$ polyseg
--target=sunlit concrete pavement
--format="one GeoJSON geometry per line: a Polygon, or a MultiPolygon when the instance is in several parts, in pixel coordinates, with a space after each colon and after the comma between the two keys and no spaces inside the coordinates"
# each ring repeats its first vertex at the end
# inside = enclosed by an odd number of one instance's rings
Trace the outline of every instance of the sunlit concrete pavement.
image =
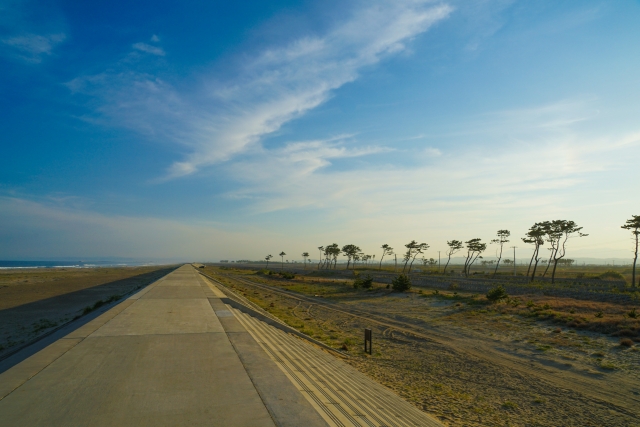
{"type": "Polygon", "coordinates": [[[204,281],[193,267],[186,264],[113,308],[0,375],[0,426],[311,426],[327,426],[325,421],[237,320],[220,299],[223,295],[204,281]]]}

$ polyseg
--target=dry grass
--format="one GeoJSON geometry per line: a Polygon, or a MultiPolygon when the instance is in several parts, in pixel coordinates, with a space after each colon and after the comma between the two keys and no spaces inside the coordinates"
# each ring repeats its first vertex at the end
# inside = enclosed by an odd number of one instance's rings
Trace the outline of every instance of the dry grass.
{"type": "MultiPolygon", "coordinates": [[[[310,302],[306,303],[219,276],[226,284],[294,327],[332,346],[349,352],[352,356],[347,362],[427,412],[435,415],[450,426],[502,426],[557,425],[558,419],[568,426],[615,426],[632,425],[640,418],[636,412],[619,412],[598,399],[594,400],[568,384],[556,385],[540,379],[535,370],[524,374],[505,365],[499,351],[515,352],[542,364],[545,371],[558,368],[559,379],[566,369],[588,375],[637,375],[638,353],[599,331],[614,333],[628,330],[635,333],[635,320],[627,315],[633,307],[604,303],[535,296],[491,304],[483,295],[421,288],[404,294],[390,293],[384,284],[375,283],[370,291],[353,289],[350,280],[342,280],[329,276],[300,276],[293,280],[261,276],[246,270],[237,270],[236,273],[276,288],[285,289],[309,296],[319,295],[345,309],[352,308],[416,326],[450,338],[441,342],[428,340],[359,318],[339,313],[310,302]],[[497,358],[484,354],[480,358],[447,343],[461,339],[465,342],[488,343],[499,349],[497,358]],[[374,353],[371,357],[362,351],[362,331],[365,327],[374,330],[374,353]],[[591,323],[580,321],[573,327],[570,322],[586,317],[591,323]],[[577,327],[584,322],[595,330],[577,327]],[[594,315],[599,311],[603,312],[601,319],[594,315]]],[[[215,275],[220,270],[208,268],[207,272],[215,275]]]]}

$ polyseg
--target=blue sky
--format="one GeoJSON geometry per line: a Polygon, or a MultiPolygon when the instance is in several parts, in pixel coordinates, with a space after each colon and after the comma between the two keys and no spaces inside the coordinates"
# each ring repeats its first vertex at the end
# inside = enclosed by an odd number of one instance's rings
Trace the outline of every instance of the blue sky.
{"type": "Polygon", "coordinates": [[[571,242],[569,257],[629,257],[629,234],[619,228],[632,214],[640,214],[637,192],[640,136],[640,4],[636,1],[405,1],[274,1],[236,4],[232,2],[139,2],[1,1],[0,11],[0,259],[121,256],[160,259],[260,258],[283,250],[293,257],[327,243],[355,243],[374,254],[383,242],[398,248],[413,238],[430,244],[432,257],[451,239],[492,238],[498,229],[510,229],[524,257],[529,251],[519,239],[536,220],[571,219],[583,226],[588,237],[571,242]]]}

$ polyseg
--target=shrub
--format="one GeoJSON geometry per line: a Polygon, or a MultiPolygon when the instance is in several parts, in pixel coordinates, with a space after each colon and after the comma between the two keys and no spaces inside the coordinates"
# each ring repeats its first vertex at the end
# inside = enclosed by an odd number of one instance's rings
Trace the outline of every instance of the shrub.
{"type": "Polygon", "coordinates": [[[366,289],[370,289],[372,286],[373,282],[373,278],[368,274],[364,277],[359,276],[361,275],[357,275],[356,278],[353,283],[353,287],[357,289],[361,287],[366,289]]]}
{"type": "Polygon", "coordinates": [[[618,272],[610,270],[603,273],[599,276],[599,278],[604,279],[610,279],[623,280],[624,276],[618,272]]]}
{"type": "Polygon", "coordinates": [[[631,339],[627,338],[624,338],[620,340],[620,345],[623,346],[629,347],[633,346],[633,342],[631,339]]]}
{"type": "Polygon", "coordinates": [[[519,406],[515,403],[510,401],[505,401],[502,405],[503,408],[506,409],[517,409],[518,407],[519,406]]]}
{"type": "Polygon", "coordinates": [[[294,273],[286,272],[281,272],[280,275],[282,278],[290,280],[295,278],[295,274],[294,273]]]}
{"type": "Polygon", "coordinates": [[[403,292],[409,290],[411,287],[411,282],[409,277],[404,274],[401,274],[392,280],[392,286],[393,290],[399,292],[403,292]]]}
{"type": "Polygon", "coordinates": [[[614,370],[618,368],[616,365],[609,361],[603,361],[600,363],[600,367],[603,369],[610,370],[614,370]]]}
{"type": "Polygon", "coordinates": [[[640,314],[636,313],[636,308],[634,308],[629,312],[628,311],[627,316],[634,319],[638,318],[640,315],[640,314]]]}
{"type": "Polygon", "coordinates": [[[598,318],[602,318],[604,315],[603,311],[601,310],[599,310],[596,314],[595,312],[595,317],[598,318]]]}
{"type": "Polygon", "coordinates": [[[502,285],[500,285],[491,289],[490,289],[486,295],[487,299],[493,302],[495,302],[508,298],[508,295],[506,291],[502,285]]]}

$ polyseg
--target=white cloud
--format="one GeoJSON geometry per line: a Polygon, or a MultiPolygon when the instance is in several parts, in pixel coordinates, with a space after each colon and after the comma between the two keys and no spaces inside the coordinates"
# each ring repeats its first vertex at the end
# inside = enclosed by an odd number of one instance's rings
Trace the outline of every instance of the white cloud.
{"type": "MultiPolygon", "coordinates": [[[[399,221],[416,227],[420,222],[415,215],[430,215],[442,210],[441,221],[445,224],[462,212],[472,213],[477,217],[503,217],[495,211],[513,212],[518,209],[553,212],[568,205],[567,200],[582,197],[600,188],[599,173],[624,170],[620,162],[627,162],[640,146],[640,133],[634,132],[604,137],[591,134],[588,129],[579,129],[582,122],[567,119],[580,116],[585,105],[562,102],[538,107],[483,115],[483,127],[475,128],[475,123],[466,127],[469,134],[482,134],[487,141],[448,147],[444,152],[434,147],[417,147],[392,153],[395,159],[385,162],[383,157],[367,163],[365,156],[357,167],[329,169],[333,158],[328,153],[344,151],[345,140],[334,148],[335,141],[318,141],[292,144],[282,149],[260,152],[259,156],[238,160],[228,166],[231,176],[243,184],[241,188],[229,193],[230,197],[249,199],[256,213],[308,208],[343,212],[345,216],[379,218],[383,221],[399,221]],[[505,129],[519,135],[519,140],[505,134],[505,129]]],[[[579,207],[582,202],[574,201],[573,206],[579,207]]],[[[464,123],[456,125],[466,128],[464,123]]]]}
{"type": "Polygon", "coordinates": [[[140,42],[139,43],[135,43],[132,47],[137,50],[140,51],[154,55],[159,56],[165,56],[166,54],[164,50],[162,48],[150,45],[145,43],[140,42]]]}
{"type": "MultiPolygon", "coordinates": [[[[69,83],[70,87],[101,98],[104,102],[98,111],[121,125],[189,147],[190,153],[169,168],[169,178],[191,174],[206,166],[227,160],[251,148],[258,149],[263,137],[280,129],[282,125],[302,115],[329,99],[334,90],[356,79],[363,68],[377,63],[387,56],[402,51],[410,40],[450,14],[451,7],[429,1],[408,0],[404,1],[379,1],[355,12],[350,17],[322,35],[309,35],[290,42],[283,47],[272,47],[245,61],[229,81],[217,81],[214,76],[205,77],[203,87],[189,94],[176,91],[172,85],[153,76],[132,71],[106,72],[97,76],[81,77],[69,83]]],[[[137,43],[134,48],[149,52],[153,46],[137,43]]]]}
{"type": "Polygon", "coordinates": [[[13,48],[18,51],[21,58],[30,62],[38,63],[42,61],[42,57],[46,55],[51,55],[54,47],[65,40],[65,34],[60,33],[58,34],[42,35],[32,34],[20,35],[2,39],[2,43],[13,48]]]}

